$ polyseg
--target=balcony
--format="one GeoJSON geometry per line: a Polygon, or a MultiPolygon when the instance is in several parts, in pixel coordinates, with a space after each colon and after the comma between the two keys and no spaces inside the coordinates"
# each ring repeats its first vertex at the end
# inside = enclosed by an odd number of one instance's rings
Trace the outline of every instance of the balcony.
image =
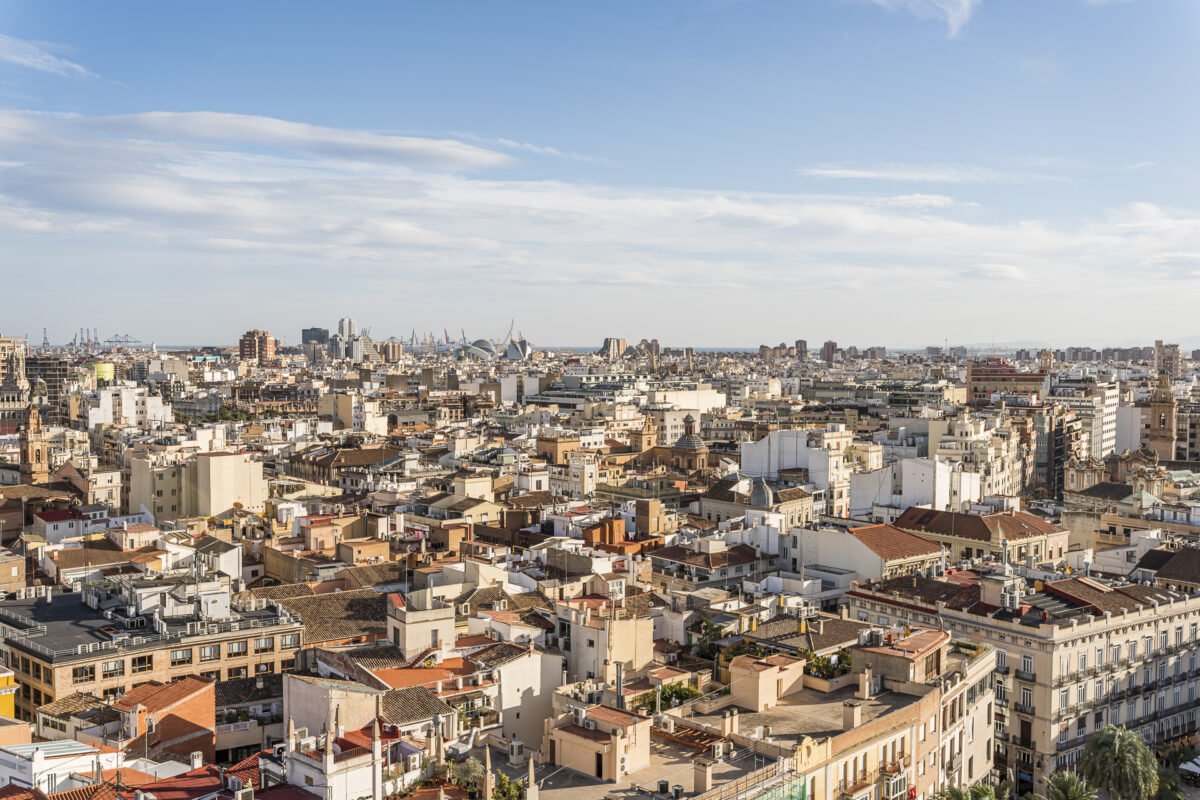
{"type": "Polygon", "coordinates": [[[1005,665],[997,665],[995,668],[995,673],[1002,675],[1007,675],[1010,669],[1008,665],[1004,664],[1005,665]]]}
{"type": "Polygon", "coordinates": [[[1060,741],[1056,745],[1057,752],[1062,752],[1083,746],[1086,741],[1087,737],[1086,735],[1081,735],[1060,741]]]}
{"type": "Polygon", "coordinates": [[[906,757],[902,752],[894,761],[884,764],[879,767],[879,773],[881,778],[885,778],[889,776],[893,776],[901,773],[904,769],[906,765],[906,757]]]}
{"type": "Polygon", "coordinates": [[[1018,669],[1015,672],[1015,677],[1019,680],[1030,682],[1036,682],[1037,678],[1035,672],[1018,669]]]}
{"type": "Polygon", "coordinates": [[[962,761],[962,755],[960,751],[949,759],[946,765],[946,769],[947,773],[952,773],[957,771],[961,767],[962,761]]]}
{"type": "Polygon", "coordinates": [[[1012,744],[1018,747],[1029,749],[1034,748],[1034,742],[1032,738],[1024,738],[1014,735],[1011,740],[1012,744]]]}
{"type": "Polygon", "coordinates": [[[1030,704],[1029,705],[1022,703],[1015,703],[1013,707],[1017,713],[1028,715],[1032,715],[1035,713],[1034,706],[1030,704]]]}
{"type": "Polygon", "coordinates": [[[870,788],[874,782],[869,776],[868,772],[864,770],[856,777],[840,781],[838,785],[838,791],[841,797],[851,798],[862,793],[870,788]]]}
{"type": "Polygon", "coordinates": [[[1004,709],[1008,707],[1010,700],[1006,697],[995,697],[994,701],[996,708],[1000,709],[1004,709]]]}
{"type": "Polygon", "coordinates": [[[1173,679],[1170,677],[1163,677],[1158,680],[1157,684],[1160,688],[1169,686],[1173,683],[1173,679]]]}

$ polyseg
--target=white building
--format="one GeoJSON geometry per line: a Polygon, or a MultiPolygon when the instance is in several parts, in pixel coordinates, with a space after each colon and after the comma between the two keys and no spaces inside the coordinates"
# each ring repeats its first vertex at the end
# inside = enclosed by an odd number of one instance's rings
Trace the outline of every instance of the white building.
{"type": "Polygon", "coordinates": [[[878,470],[850,475],[850,516],[856,518],[868,518],[878,521],[891,521],[878,516],[888,508],[896,510],[896,515],[913,506],[922,506],[941,511],[967,511],[971,505],[983,502],[982,477],[977,473],[965,470],[961,463],[955,464],[937,457],[902,459],[878,470]]]}

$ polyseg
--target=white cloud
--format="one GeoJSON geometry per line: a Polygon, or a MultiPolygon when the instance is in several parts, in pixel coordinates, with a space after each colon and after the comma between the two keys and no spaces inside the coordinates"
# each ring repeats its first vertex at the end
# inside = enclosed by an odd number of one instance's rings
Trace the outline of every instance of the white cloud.
{"type": "Polygon", "coordinates": [[[940,208],[947,208],[956,205],[954,198],[945,195],[931,194],[909,194],[882,198],[880,202],[885,205],[901,208],[919,209],[940,208]]]}
{"type": "MultiPolygon", "coordinates": [[[[332,304],[375,312],[380,323],[426,314],[440,328],[433,304],[415,301],[453,293],[457,316],[536,316],[545,330],[526,332],[543,344],[586,343],[583,334],[595,335],[594,317],[578,311],[603,308],[607,325],[635,328],[650,319],[689,344],[728,344],[794,323],[796,307],[804,307],[804,330],[841,324],[841,306],[885,294],[889,303],[917,308],[936,295],[940,312],[928,329],[960,326],[965,336],[984,320],[980,280],[991,293],[1036,275],[1040,289],[1022,311],[1075,332],[1080,324],[1051,307],[1060,297],[1077,297],[1093,308],[1145,299],[1164,313],[1186,314],[1200,299],[1193,254],[1200,253],[1200,218],[1193,212],[1143,202],[1121,206],[1093,219],[996,222],[946,194],[774,193],[619,187],[554,180],[502,180],[476,174],[473,168],[503,162],[503,154],[447,140],[407,139],[236,115],[136,115],[118,118],[64,118],[0,112],[0,230],[7,262],[25,264],[11,288],[20,297],[39,290],[40,276],[53,271],[61,301],[122,308],[130,291],[156,301],[137,305],[138,324],[182,331],[180,342],[214,341],[212,315],[172,315],[168,297],[198,308],[225,308],[231,276],[244,293],[264,297],[252,314],[275,313],[291,326],[293,314],[316,317],[332,304]],[[755,310],[739,322],[737,339],[701,325],[691,308],[717,308],[736,295],[739,308],[755,310]],[[1129,266],[1143,267],[1131,286],[1129,266]]],[[[853,333],[894,344],[898,335],[884,316],[853,333]]],[[[37,303],[18,304],[13,329],[41,327],[37,303]]],[[[272,321],[229,316],[230,334],[272,321]]],[[[923,318],[904,325],[904,338],[922,335],[923,318]]],[[[962,184],[980,173],[953,164],[962,184]]]]}
{"type": "Polygon", "coordinates": [[[966,164],[911,164],[903,163],[859,164],[827,163],[800,168],[798,174],[817,178],[961,184],[966,183],[998,183],[1065,180],[1061,176],[1032,172],[1003,170],[985,166],[966,164]]]}
{"type": "Polygon", "coordinates": [[[497,138],[491,139],[464,132],[453,132],[454,136],[488,146],[496,146],[511,150],[530,153],[541,156],[591,163],[610,163],[605,159],[574,152],[567,152],[552,146],[541,145],[504,138],[497,138]]]}
{"type": "Polygon", "coordinates": [[[231,144],[260,144],[344,160],[418,164],[434,168],[472,169],[499,166],[510,159],[503,154],[450,139],[434,139],[385,135],[367,131],[338,129],[258,116],[213,112],[148,112],[138,114],[91,118],[75,118],[71,121],[80,129],[122,137],[146,137],[155,139],[216,141],[231,144]]]}
{"type": "Polygon", "coordinates": [[[76,63],[52,53],[37,43],[0,34],[0,60],[27,68],[68,77],[79,77],[94,78],[98,76],[76,63]]]}
{"type": "Polygon", "coordinates": [[[904,11],[920,17],[934,19],[945,24],[950,37],[957,37],[982,0],[872,0],[876,5],[891,11],[904,11]]]}

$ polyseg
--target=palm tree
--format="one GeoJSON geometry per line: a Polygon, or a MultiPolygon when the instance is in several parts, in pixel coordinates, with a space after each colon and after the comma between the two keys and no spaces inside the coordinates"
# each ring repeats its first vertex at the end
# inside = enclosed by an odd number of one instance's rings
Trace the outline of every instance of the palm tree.
{"type": "Polygon", "coordinates": [[[1082,770],[1087,783],[1103,791],[1113,800],[1150,800],[1157,793],[1159,784],[1158,765],[1155,758],[1138,733],[1124,728],[1108,725],[1096,732],[1088,742],[1082,757],[1082,770]]]}
{"type": "Polygon", "coordinates": [[[997,800],[997,796],[994,788],[988,785],[980,783],[970,787],[969,794],[970,800],[997,800]]]}
{"type": "Polygon", "coordinates": [[[1052,775],[1047,781],[1047,788],[1045,794],[1039,796],[1039,800],[1097,800],[1097,792],[1073,772],[1059,772],[1052,775]]]}
{"type": "Polygon", "coordinates": [[[969,791],[957,786],[950,786],[938,793],[934,796],[934,800],[972,800],[969,791]]]}
{"type": "Polygon", "coordinates": [[[1180,769],[1183,764],[1193,761],[1197,758],[1198,752],[1195,746],[1185,743],[1180,743],[1163,751],[1161,757],[1161,765],[1159,769],[1159,785],[1154,800],[1182,800],[1183,796],[1180,769]]]}

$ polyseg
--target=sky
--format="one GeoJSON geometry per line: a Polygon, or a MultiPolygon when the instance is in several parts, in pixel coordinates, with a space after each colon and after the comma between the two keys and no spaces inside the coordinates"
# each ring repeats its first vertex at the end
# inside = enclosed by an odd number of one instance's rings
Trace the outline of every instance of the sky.
{"type": "Polygon", "coordinates": [[[747,346],[799,339],[897,347],[1018,341],[1091,346],[1148,344],[1157,338],[1200,346],[1195,310],[1200,300],[1200,3],[1195,0],[676,0],[578,2],[88,2],[0,0],[0,326],[0,333],[64,343],[82,326],[164,344],[227,344],[252,327],[297,344],[301,329],[352,316],[377,339],[431,331],[498,338],[514,323],[533,345],[598,345],[605,336],[658,338],[664,345],[747,346]]]}

